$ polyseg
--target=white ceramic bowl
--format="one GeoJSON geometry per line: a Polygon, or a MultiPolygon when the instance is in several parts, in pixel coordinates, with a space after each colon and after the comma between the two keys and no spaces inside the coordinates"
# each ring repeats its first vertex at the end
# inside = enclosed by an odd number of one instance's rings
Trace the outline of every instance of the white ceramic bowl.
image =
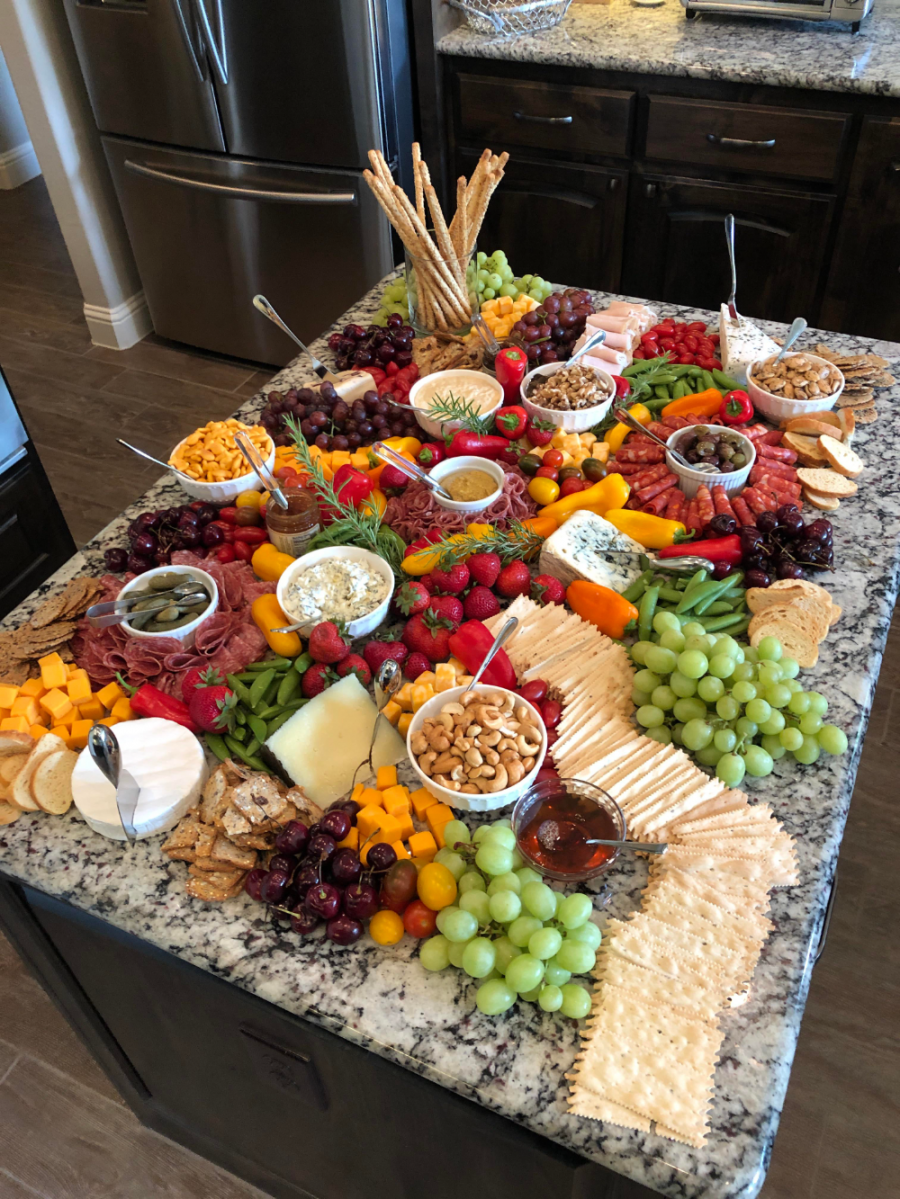
{"type": "MultiPolygon", "coordinates": [[[[261,482],[253,470],[234,479],[219,483],[211,483],[196,481],[189,481],[180,475],[172,475],[186,493],[193,498],[217,505],[226,505],[244,491],[263,489],[261,482]]],[[[269,441],[271,448],[265,460],[265,467],[270,474],[274,470],[275,460],[275,445],[270,436],[269,441]]],[[[185,438],[174,448],[169,457],[173,457],[184,444],[185,438]]]]}
{"type": "Polygon", "coordinates": [[[505,473],[500,465],[494,461],[474,456],[462,456],[444,460],[429,471],[430,477],[441,483],[448,476],[465,469],[475,469],[490,475],[495,480],[496,490],[483,499],[472,501],[461,501],[447,500],[434,492],[434,498],[437,504],[447,510],[462,513],[478,513],[501,497],[505,473]]]}
{"type": "MultiPolygon", "coordinates": [[[[471,687],[457,687],[437,694],[423,705],[414,715],[407,734],[407,751],[410,765],[423,786],[440,801],[455,809],[478,812],[495,810],[513,803],[528,790],[542,765],[547,751],[546,734],[541,716],[535,707],[519,696],[514,696],[517,705],[521,704],[527,707],[535,725],[544,732],[541,749],[536,756],[535,765],[521,781],[499,792],[471,794],[452,791],[436,783],[420,769],[410,747],[412,735],[420,730],[426,718],[435,717],[446,703],[454,702],[471,687]]],[[[479,683],[476,689],[479,694],[495,693],[512,694],[504,689],[479,683]]]]}
{"type": "Polygon", "coordinates": [[[442,421],[428,418],[427,409],[419,406],[424,396],[429,396],[436,391],[451,392],[454,384],[474,380],[494,393],[496,400],[482,410],[481,415],[485,417],[499,409],[503,403],[503,388],[496,378],[481,372],[462,369],[454,369],[434,372],[421,378],[414,384],[409,393],[410,403],[415,412],[416,418],[421,428],[433,438],[439,439],[446,433],[451,433],[460,427],[460,421],[442,421]]]}
{"type": "MultiPolygon", "coordinates": [[[[679,477],[679,486],[689,500],[693,498],[702,484],[710,488],[721,485],[729,495],[738,492],[745,486],[751,469],[756,459],[756,452],[750,439],[739,433],[737,429],[732,428],[728,431],[738,435],[743,450],[748,456],[748,461],[744,467],[729,473],[708,473],[686,468],[680,465],[667,450],[666,463],[670,471],[679,477]]],[[[667,446],[678,450],[683,453],[682,442],[687,441],[698,426],[689,426],[678,430],[667,439],[667,446]]]]}
{"type": "Polygon", "coordinates": [[[193,646],[197,629],[216,611],[218,603],[218,592],[217,585],[213,577],[201,569],[184,565],[168,565],[152,569],[137,576],[123,587],[118,598],[122,598],[135,591],[144,591],[148,580],[161,574],[176,573],[185,576],[185,580],[195,579],[203,583],[212,597],[208,606],[195,620],[177,629],[157,632],[148,632],[131,627],[126,621],[122,626],[127,634],[138,639],[154,640],[161,637],[171,637],[183,643],[186,649],[193,646]]]}
{"type": "Polygon", "coordinates": [[[288,589],[300,574],[322,561],[340,559],[361,562],[381,574],[388,586],[386,597],[371,613],[348,622],[347,633],[352,638],[361,637],[373,631],[383,622],[387,614],[394,589],[394,576],[386,561],[379,556],[365,549],[348,547],[329,547],[307,553],[298,559],[282,573],[278,581],[276,593],[278,601],[288,618],[288,623],[297,623],[301,618],[290,613],[286,598],[288,589]]]}
{"type": "MultiPolygon", "coordinates": [[[[775,424],[796,417],[833,409],[844,388],[845,380],[843,375],[839,370],[840,384],[836,391],[829,396],[803,400],[781,398],[773,393],[764,390],[753,381],[751,372],[758,363],[754,362],[747,369],[747,391],[756,410],[775,424]]],[[[834,366],[821,357],[802,351],[798,351],[818,366],[834,366]]],[[[795,353],[787,353],[786,359],[794,357],[795,353]]]]}
{"type": "Polygon", "coordinates": [[[592,368],[609,389],[610,394],[607,400],[590,408],[572,411],[562,411],[543,408],[528,399],[529,392],[545,378],[569,366],[569,362],[556,362],[537,367],[526,374],[520,386],[522,404],[531,416],[551,423],[567,432],[581,433],[589,430],[605,417],[615,396],[615,383],[611,376],[605,371],[595,367],[592,368]]]}

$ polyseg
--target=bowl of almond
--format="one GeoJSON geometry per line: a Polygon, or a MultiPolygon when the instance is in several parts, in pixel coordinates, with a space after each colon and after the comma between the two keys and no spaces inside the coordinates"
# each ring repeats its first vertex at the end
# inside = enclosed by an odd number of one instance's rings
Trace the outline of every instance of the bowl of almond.
{"type": "Polygon", "coordinates": [[[775,362],[776,355],[752,363],[747,372],[748,392],[756,410],[774,422],[784,421],[794,417],[832,409],[844,388],[844,377],[834,364],[816,355],[801,351],[787,354],[779,363],[775,362]]]}

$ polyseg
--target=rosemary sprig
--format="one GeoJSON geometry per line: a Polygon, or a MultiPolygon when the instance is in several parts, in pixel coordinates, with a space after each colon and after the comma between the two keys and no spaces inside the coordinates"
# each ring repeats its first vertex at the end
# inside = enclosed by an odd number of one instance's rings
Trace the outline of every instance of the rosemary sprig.
{"type": "Polygon", "coordinates": [[[493,416],[482,417],[476,402],[463,400],[451,391],[443,396],[437,395],[431,398],[428,409],[428,416],[442,422],[456,421],[461,427],[475,433],[488,434],[493,426],[493,416]]]}
{"type": "Polygon", "coordinates": [[[504,565],[519,559],[529,560],[537,555],[544,540],[540,535],[529,530],[520,521],[511,520],[506,532],[494,526],[486,536],[477,536],[468,534],[448,536],[428,547],[430,551],[440,553],[439,568],[446,571],[453,565],[476,553],[497,553],[504,565]]]}

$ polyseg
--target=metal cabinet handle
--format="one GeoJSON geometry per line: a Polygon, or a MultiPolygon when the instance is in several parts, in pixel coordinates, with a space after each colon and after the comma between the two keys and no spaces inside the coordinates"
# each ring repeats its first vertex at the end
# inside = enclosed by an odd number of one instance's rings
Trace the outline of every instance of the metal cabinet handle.
{"type": "Polygon", "coordinates": [[[617,177],[611,177],[608,182],[608,190],[613,191],[618,189],[620,181],[617,177]]]}
{"type": "Polygon", "coordinates": [[[656,196],[657,192],[657,185],[653,183],[649,183],[645,185],[645,194],[648,198],[652,198],[656,196]]]}
{"type": "Polygon", "coordinates": [[[708,142],[726,149],[773,149],[776,144],[776,139],[762,140],[753,140],[725,137],[721,137],[713,133],[708,133],[706,137],[708,142]]]}
{"type": "Polygon", "coordinates": [[[567,125],[573,123],[574,117],[570,115],[558,117],[552,117],[528,114],[518,111],[514,111],[513,115],[516,120],[527,122],[555,125],[567,125]]]}
{"type": "Polygon", "coordinates": [[[890,167],[889,169],[893,172],[900,172],[900,161],[894,161],[890,163],[890,167]]]}
{"type": "Polygon", "coordinates": [[[837,869],[835,869],[823,924],[813,959],[813,965],[817,964],[821,957],[825,947],[830,927],[835,902],[838,878],[837,869]]]}
{"type": "Polygon", "coordinates": [[[142,176],[199,190],[222,194],[236,198],[302,204],[344,205],[357,203],[356,192],[325,191],[321,192],[284,191],[244,187],[216,183],[162,170],[129,160],[125,160],[125,170],[142,176]]]}

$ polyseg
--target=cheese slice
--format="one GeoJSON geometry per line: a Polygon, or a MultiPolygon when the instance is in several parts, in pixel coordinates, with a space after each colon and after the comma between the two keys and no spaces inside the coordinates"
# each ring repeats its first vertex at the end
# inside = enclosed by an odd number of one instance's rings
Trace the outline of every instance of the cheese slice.
{"type": "MultiPolygon", "coordinates": [[[[141,790],[134,819],[138,838],[170,831],[194,804],[198,802],[208,773],[203,749],[198,739],[181,725],[157,717],[118,723],[115,730],[121,753],[121,766],[134,777],[141,790]]],[[[113,785],[100,773],[87,748],[80,752],[71,780],[74,803],[89,826],[102,835],[115,840],[126,840],[118,813],[113,785]]]]}
{"type": "Polygon", "coordinates": [[[367,392],[376,389],[376,384],[372,375],[363,370],[340,371],[332,383],[338,395],[345,403],[349,404],[358,399],[362,399],[367,392]]]}
{"type": "Polygon", "coordinates": [[[543,543],[540,556],[540,572],[549,574],[559,579],[566,586],[576,579],[585,579],[618,591],[624,590],[642,574],[638,556],[647,552],[638,542],[620,532],[605,519],[589,511],[579,511],[572,516],[543,543]],[[605,554],[605,550],[626,552],[605,554]]]}
{"type": "Polygon", "coordinates": [[[722,304],[720,310],[719,328],[721,361],[725,372],[743,384],[747,383],[747,368],[754,362],[778,353],[781,347],[746,318],[741,317],[739,322],[731,319],[726,304],[722,304]]]}
{"type": "MultiPolygon", "coordinates": [[[[295,784],[301,787],[313,802],[323,807],[351,791],[354,772],[367,758],[377,712],[375,704],[356,676],[349,674],[301,708],[266,741],[264,748],[285,775],[295,784]]],[[[406,758],[406,742],[387,721],[381,720],[372,758],[374,768],[394,765],[406,758]]],[[[357,781],[365,781],[365,772],[357,781]]]]}

